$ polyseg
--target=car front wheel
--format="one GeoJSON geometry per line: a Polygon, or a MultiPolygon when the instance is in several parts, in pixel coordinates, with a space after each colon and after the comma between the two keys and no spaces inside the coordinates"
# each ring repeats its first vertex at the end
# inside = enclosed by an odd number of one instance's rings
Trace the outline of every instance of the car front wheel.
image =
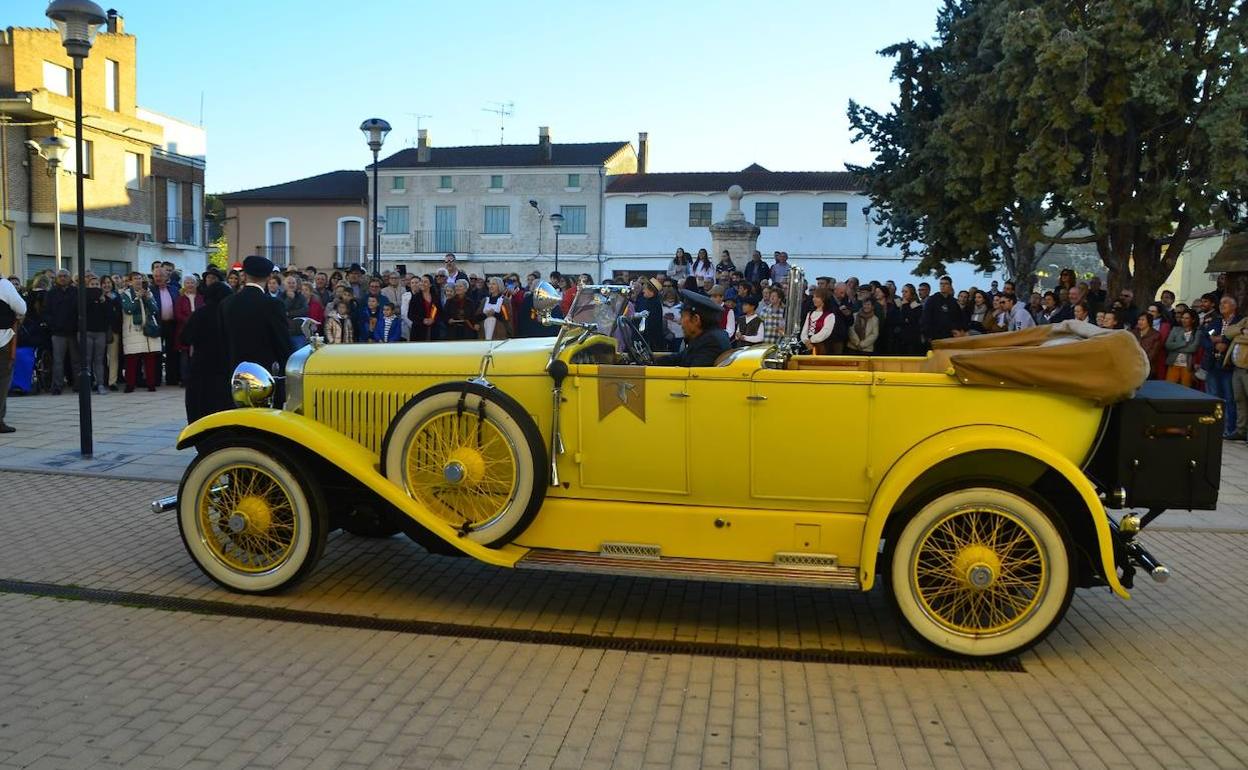
{"type": "Polygon", "coordinates": [[[890,580],[894,602],[902,619],[918,635],[941,650],[969,657],[994,657],[1016,654],[1039,642],[1063,617],[1073,591],[1069,550],[1062,525],[1054,516],[1018,492],[983,486],[959,489],[940,495],[926,504],[905,523],[891,547],[890,580]]]}
{"type": "Polygon", "coordinates": [[[236,592],[260,594],[276,592],[294,584],[311,570],[323,551],[328,529],[327,509],[321,493],[308,471],[294,458],[262,442],[214,447],[199,455],[184,475],[179,494],[178,518],[180,533],[189,554],[207,575],[221,585],[236,592]]]}

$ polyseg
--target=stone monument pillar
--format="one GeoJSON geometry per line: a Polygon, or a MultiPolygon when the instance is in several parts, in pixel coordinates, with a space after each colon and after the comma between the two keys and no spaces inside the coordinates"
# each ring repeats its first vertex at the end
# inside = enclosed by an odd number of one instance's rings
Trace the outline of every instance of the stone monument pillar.
{"type": "Polygon", "coordinates": [[[710,258],[713,265],[719,262],[723,250],[728,250],[732,260],[739,268],[743,268],[756,248],[760,229],[757,225],[747,220],[740,207],[743,190],[740,186],[733,184],[727,192],[731,202],[731,207],[724,220],[708,226],[712,239],[710,258]]]}

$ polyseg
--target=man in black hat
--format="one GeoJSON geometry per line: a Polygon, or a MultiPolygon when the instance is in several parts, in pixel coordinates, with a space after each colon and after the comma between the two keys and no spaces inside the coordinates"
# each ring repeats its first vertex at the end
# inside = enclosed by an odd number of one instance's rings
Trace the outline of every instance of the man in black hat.
{"type": "Polygon", "coordinates": [[[248,256],[243,263],[243,278],[245,282],[238,291],[222,302],[222,324],[228,344],[230,373],[242,362],[247,361],[258,364],[272,371],[275,365],[280,374],[293,350],[283,303],[269,296],[265,284],[275,267],[269,259],[259,256],[248,256]]]}
{"type": "Polygon", "coordinates": [[[713,366],[718,357],[730,348],[730,342],[727,334],[721,327],[720,321],[722,309],[713,299],[695,292],[681,289],[680,293],[682,298],[681,324],[686,344],[680,352],[658,360],[655,365],[694,367],[713,366]]]}

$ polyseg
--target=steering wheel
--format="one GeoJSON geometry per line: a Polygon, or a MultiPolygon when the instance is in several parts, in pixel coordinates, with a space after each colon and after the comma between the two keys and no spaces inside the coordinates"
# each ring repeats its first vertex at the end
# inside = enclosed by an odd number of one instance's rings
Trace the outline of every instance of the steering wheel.
{"type": "Polygon", "coordinates": [[[639,328],[639,319],[632,317],[626,317],[624,323],[626,343],[625,347],[630,363],[634,365],[645,366],[654,365],[655,359],[651,348],[639,328]]]}

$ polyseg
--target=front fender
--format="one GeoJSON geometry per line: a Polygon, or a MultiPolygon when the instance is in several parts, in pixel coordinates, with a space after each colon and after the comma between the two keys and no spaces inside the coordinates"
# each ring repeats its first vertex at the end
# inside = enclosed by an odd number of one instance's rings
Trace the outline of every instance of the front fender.
{"type": "Polygon", "coordinates": [[[945,460],[970,452],[991,450],[1013,452],[1038,460],[1062,475],[1075,489],[1091,512],[1105,578],[1114,593],[1125,599],[1131,598],[1119,581],[1113,551],[1113,543],[1107,517],[1094,487],[1080,469],[1066,457],[1048,447],[1037,436],[1005,426],[976,425],[962,427],[940,433],[915,445],[890,468],[877,489],[870,506],[863,534],[860,558],[860,579],[863,590],[869,590],[875,580],[880,539],[887,521],[898,501],[914,481],[927,470],[945,460]]]}
{"type": "Polygon", "coordinates": [[[181,449],[194,445],[211,433],[225,429],[241,429],[269,434],[294,443],[323,458],[366,486],[418,523],[464,553],[486,563],[511,568],[529,550],[512,544],[498,548],[487,548],[466,538],[461,538],[451,526],[412,499],[401,489],[380,473],[376,458],[369,450],[304,416],[282,410],[251,408],[219,412],[200,419],[185,428],[178,438],[177,447],[181,449]]]}

